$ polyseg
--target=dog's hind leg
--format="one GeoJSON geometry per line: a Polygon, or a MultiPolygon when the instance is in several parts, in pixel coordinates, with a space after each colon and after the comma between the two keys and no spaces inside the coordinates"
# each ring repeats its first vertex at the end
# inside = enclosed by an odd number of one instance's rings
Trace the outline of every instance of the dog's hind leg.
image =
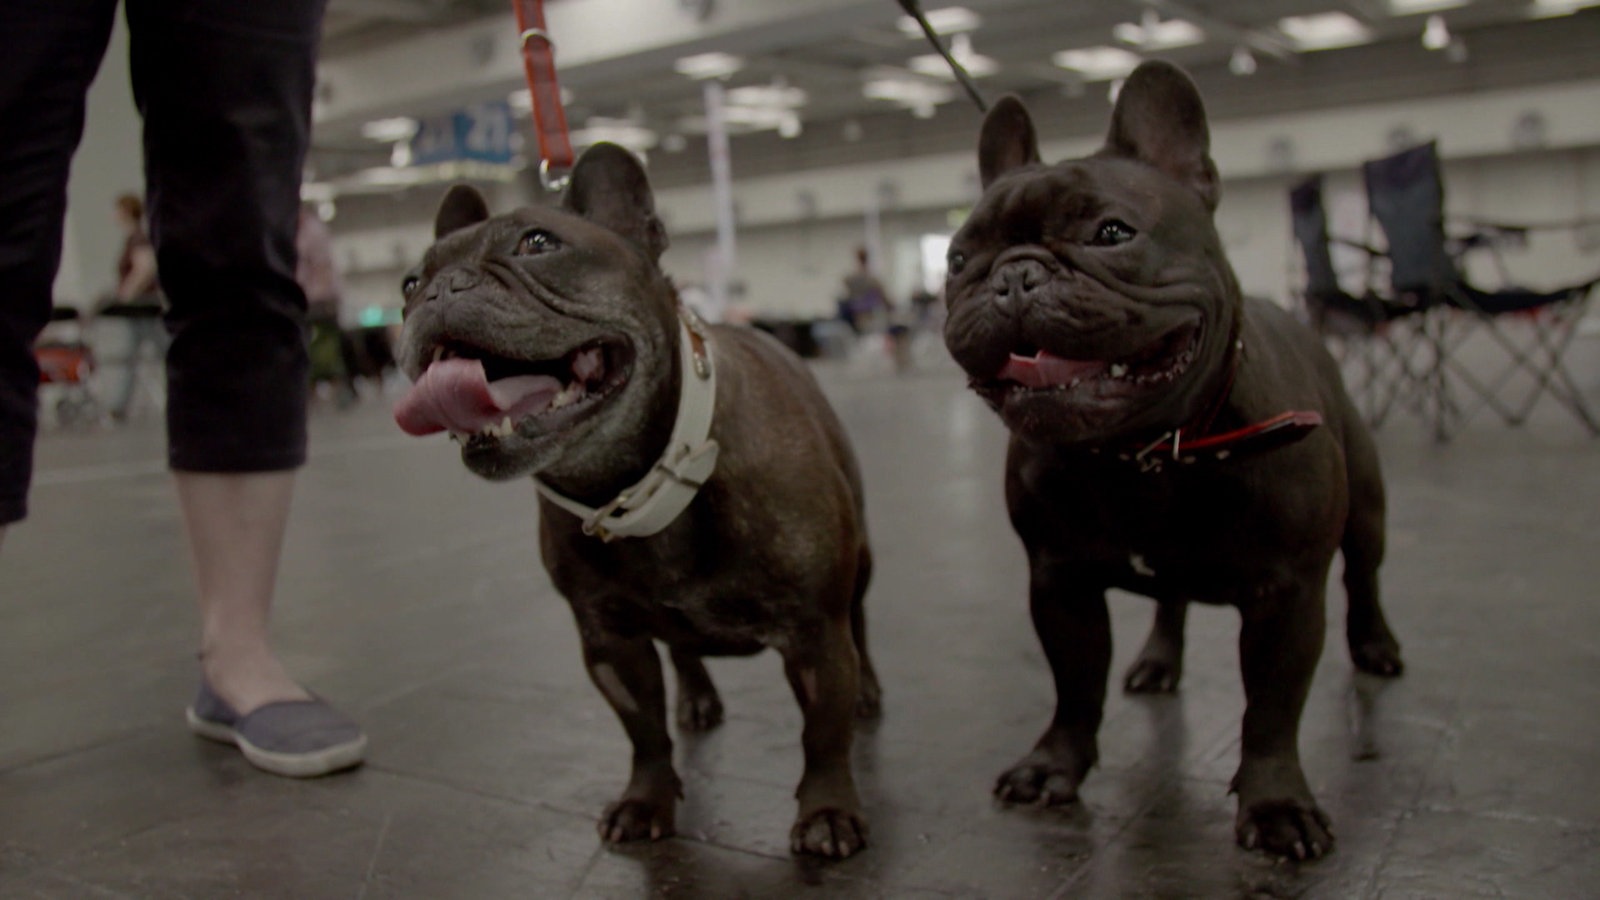
{"type": "Polygon", "coordinates": [[[676,721],[683,731],[707,731],[722,723],[724,716],[724,708],[716,688],[701,658],[689,651],[672,648],[669,653],[677,676],[678,690],[676,708],[676,721]]]}
{"type": "Polygon", "coordinates": [[[854,734],[852,714],[858,700],[858,654],[851,645],[850,622],[842,613],[806,626],[802,637],[782,649],[785,671],[803,715],[804,772],[796,793],[800,809],[791,833],[792,852],[836,858],[849,857],[866,846],[867,832],[850,766],[850,750],[854,734]]]}
{"type": "Polygon", "coordinates": [[[1352,429],[1347,453],[1350,460],[1350,506],[1341,546],[1344,563],[1343,579],[1348,601],[1346,628],[1347,643],[1353,664],[1361,671],[1387,677],[1398,676],[1403,670],[1399,643],[1390,630],[1380,604],[1378,571],[1385,552],[1385,500],[1375,449],[1364,430],[1352,429]]]}
{"type": "Polygon", "coordinates": [[[875,718],[881,711],[881,688],[868,652],[864,611],[864,597],[870,581],[873,565],[870,550],[864,545],[860,553],[850,615],[853,639],[859,662],[859,686],[856,715],[861,718],[875,718]]]}
{"type": "Polygon", "coordinates": [[[1181,677],[1187,602],[1180,600],[1157,601],[1157,608],[1150,632],[1142,649],[1134,662],[1125,673],[1124,690],[1128,693],[1171,693],[1176,691],[1181,677]]]}

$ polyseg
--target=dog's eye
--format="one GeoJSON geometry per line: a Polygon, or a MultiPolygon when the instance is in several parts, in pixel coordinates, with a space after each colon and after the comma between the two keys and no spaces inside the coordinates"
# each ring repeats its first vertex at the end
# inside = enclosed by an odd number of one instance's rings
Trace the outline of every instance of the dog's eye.
{"type": "Polygon", "coordinates": [[[415,275],[408,275],[402,280],[401,289],[403,295],[408,296],[420,286],[420,278],[415,275]]]}
{"type": "Polygon", "coordinates": [[[517,248],[518,255],[537,255],[554,251],[561,247],[561,241],[551,233],[543,229],[534,229],[524,234],[519,241],[517,248]]]}
{"type": "Polygon", "coordinates": [[[1113,246],[1120,245],[1132,240],[1137,233],[1132,227],[1120,220],[1110,219],[1100,224],[1094,237],[1093,244],[1097,246],[1113,246]]]}
{"type": "Polygon", "coordinates": [[[960,275],[967,263],[967,258],[965,254],[959,251],[951,250],[947,256],[947,268],[948,274],[953,276],[960,275]]]}

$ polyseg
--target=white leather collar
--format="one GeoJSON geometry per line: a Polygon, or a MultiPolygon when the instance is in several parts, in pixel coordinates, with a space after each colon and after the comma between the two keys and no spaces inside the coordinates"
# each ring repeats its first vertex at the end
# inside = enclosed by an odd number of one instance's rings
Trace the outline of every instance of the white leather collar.
{"type": "Polygon", "coordinates": [[[716,381],[710,336],[703,323],[685,308],[679,307],[680,390],[676,419],[666,448],[658,461],[641,480],[619,493],[616,498],[596,510],[560,494],[536,477],[534,481],[540,495],[582,520],[584,533],[606,541],[626,537],[646,537],[663,531],[685,510],[714,471],[719,447],[709,436],[715,410],[716,381]]]}

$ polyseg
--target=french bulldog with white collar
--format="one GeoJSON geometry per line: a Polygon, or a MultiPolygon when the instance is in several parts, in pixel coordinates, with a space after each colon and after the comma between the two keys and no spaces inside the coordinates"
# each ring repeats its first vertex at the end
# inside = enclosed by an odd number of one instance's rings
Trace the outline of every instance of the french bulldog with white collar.
{"type": "Polygon", "coordinates": [[[679,729],[706,729],[722,721],[723,707],[701,658],[777,650],[803,714],[804,765],[792,851],[842,859],[865,847],[867,833],[849,762],[855,717],[877,713],[880,690],[866,649],[863,599],[872,569],[858,466],[840,423],[802,362],[774,339],[751,329],[700,324],[684,309],[658,261],[667,241],[644,170],[628,151],[605,143],[587,150],[574,168],[562,208],[532,207],[494,217],[472,188],[452,188],[437,212],[436,243],[406,278],[401,366],[416,382],[395,413],[409,433],[453,432],[466,467],[489,480],[533,477],[540,495],[540,544],[545,567],[574,614],[589,676],[619,717],[634,747],[630,782],[598,822],[602,838],[613,843],[672,835],[681,782],[672,764],[664,683],[655,642],[665,643],[677,673],[679,729]]]}

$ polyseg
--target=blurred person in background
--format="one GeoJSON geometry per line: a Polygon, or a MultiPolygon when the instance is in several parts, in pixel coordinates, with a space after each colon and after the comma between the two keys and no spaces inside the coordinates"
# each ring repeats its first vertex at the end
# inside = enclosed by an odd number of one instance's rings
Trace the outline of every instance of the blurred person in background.
{"type": "Polygon", "coordinates": [[[122,422],[128,418],[138,385],[138,374],[145,347],[152,347],[157,359],[163,359],[167,348],[167,334],[162,322],[163,300],[158,287],[156,256],[145,227],[144,203],[137,194],[125,193],[116,198],[113,208],[113,218],[124,235],[124,242],[116,267],[117,283],[107,305],[100,310],[100,314],[125,320],[127,329],[127,352],[122,379],[109,412],[113,421],[122,422]]]}
{"type": "Polygon", "coordinates": [[[345,409],[360,399],[354,381],[359,368],[353,342],[340,325],[342,283],[333,257],[331,231],[309,204],[302,204],[299,211],[296,236],[297,262],[295,277],[307,297],[312,386],[325,382],[333,385],[337,406],[345,409]]]}

